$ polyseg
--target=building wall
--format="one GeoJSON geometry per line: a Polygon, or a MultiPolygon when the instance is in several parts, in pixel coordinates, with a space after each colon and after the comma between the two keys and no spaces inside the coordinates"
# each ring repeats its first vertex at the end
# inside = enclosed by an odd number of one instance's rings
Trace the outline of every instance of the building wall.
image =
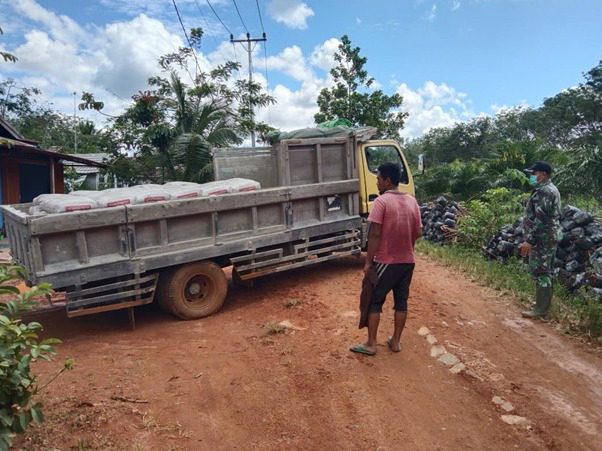
{"type": "MultiPolygon", "coordinates": [[[[0,165],[2,189],[2,195],[1,204],[15,204],[20,202],[20,170],[19,163],[38,164],[45,165],[48,169],[51,182],[54,178],[54,192],[59,193],[64,193],[64,181],[63,168],[61,163],[55,160],[54,165],[51,165],[52,158],[30,158],[18,156],[8,156],[0,154],[0,165]],[[50,174],[51,168],[54,166],[54,174],[50,174]]],[[[48,192],[52,191],[49,186],[48,192]]]]}

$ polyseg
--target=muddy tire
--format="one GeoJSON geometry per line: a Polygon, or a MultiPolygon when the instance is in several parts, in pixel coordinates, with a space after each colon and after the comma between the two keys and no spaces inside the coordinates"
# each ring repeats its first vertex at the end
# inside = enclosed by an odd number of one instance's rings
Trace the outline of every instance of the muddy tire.
{"type": "Polygon", "coordinates": [[[172,270],[165,279],[165,285],[160,287],[159,296],[159,303],[163,309],[182,319],[196,319],[208,316],[220,309],[224,302],[227,292],[227,282],[226,277],[220,266],[210,261],[191,263],[172,270]]]}

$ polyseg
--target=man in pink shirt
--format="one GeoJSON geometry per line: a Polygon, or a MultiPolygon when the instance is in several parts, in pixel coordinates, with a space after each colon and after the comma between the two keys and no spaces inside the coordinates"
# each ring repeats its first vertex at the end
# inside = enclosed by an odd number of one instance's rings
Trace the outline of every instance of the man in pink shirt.
{"type": "Polygon", "coordinates": [[[351,346],[350,351],[371,355],[376,354],[377,344],[377,334],[382,308],[388,293],[393,289],[394,297],[394,334],[386,341],[393,352],[401,351],[400,338],[406,322],[409,290],[415,264],[414,247],[416,239],[422,235],[422,227],[420,210],[415,198],[398,190],[401,173],[399,165],[392,163],[385,163],[378,168],[377,185],[380,195],[374,202],[368,219],[371,223],[368,241],[368,248],[364,266],[365,275],[372,268],[377,272],[378,282],[373,291],[368,313],[368,342],[351,346]]]}

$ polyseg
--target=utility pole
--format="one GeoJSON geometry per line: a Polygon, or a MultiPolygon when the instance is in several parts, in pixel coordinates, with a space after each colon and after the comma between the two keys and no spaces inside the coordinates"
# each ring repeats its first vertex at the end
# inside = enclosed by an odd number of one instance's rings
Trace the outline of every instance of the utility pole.
{"type": "MultiPolygon", "coordinates": [[[[247,33],[247,39],[235,40],[234,41],[232,33],[230,36],[231,43],[240,43],[248,54],[249,68],[249,104],[251,120],[253,123],[254,117],[253,106],[251,100],[251,85],[253,80],[252,75],[252,52],[259,41],[260,42],[268,41],[267,40],[265,31],[262,38],[252,39],[251,38],[249,33],[247,33]]],[[[256,147],[255,131],[251,129],[251,137],[252,147],[256,147]]]]}
{"type": "Polygon", "coordinates": [[[76,128],[77,124],[76,119],[76,98],[77,92],[73,92],[74,100],[74,149],[76,153],[77,151],[77,130],[76,128]]]}

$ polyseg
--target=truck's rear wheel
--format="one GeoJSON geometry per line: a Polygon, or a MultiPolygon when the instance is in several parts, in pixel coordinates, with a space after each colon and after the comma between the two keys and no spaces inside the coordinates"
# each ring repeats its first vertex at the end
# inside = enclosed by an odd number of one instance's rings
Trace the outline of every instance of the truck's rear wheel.
{"type": "Polygon", "coordinates": [[[227,293],[227,282],[226,277],[220,266],[210,261],[202,261],[188,264],[176,269],[167,277],[165,289],[160,294],[162,298],[159,302],[162,307],[182,319],[195,319],[207,316],[219,310],[223,304],[227,293]]]}

